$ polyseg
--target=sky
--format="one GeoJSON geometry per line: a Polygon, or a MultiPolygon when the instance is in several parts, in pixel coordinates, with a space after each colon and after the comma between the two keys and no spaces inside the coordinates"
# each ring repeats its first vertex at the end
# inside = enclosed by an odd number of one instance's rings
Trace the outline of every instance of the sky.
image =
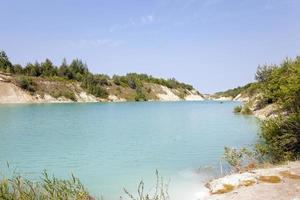
{"type": "Polygon", "coordinates": [[[74,58],[79,58],[86,62],[91,72],[95,73],[116,74],[125,74],[129,72],[147,73],[157,77],[168,78],[174,77],[179,81],[190,83],[202,93],[211,93],[239,86],[253,81],[257,65],[279,63],[285,58],[300,55],[300,0],[104,0],[28,0],[24,1],[16,0],[0,0],[1,9],[0,16],[1,21],[0,30],[0,48],[6,52],[12,62],[24,65],[29,62],[42,61],[48,57],[58,66],[65,57],[69,61],[74,58]]]}

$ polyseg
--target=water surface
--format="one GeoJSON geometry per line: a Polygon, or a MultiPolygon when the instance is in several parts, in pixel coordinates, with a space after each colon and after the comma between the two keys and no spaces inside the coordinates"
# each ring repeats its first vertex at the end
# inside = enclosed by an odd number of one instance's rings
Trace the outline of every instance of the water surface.
{"type": "Polygon", "coordinates": [[[252,116],[235,115],[232,111],[237,102],[226,102],[222,103],[209,101],[201,102],[167,102],[123,103],[60,104],[18,105],[0,105],[0,169],[3,174],[8,174],[5,165],[6,161],[19,172],[33,179],[38,179],[44,169],[57,176],[65,178],[72,172],[81,179],[86,186],[93,194],[102,195],[108,199],[117,199],[122,192],[122,188],[125,186],[133,192],[142,177],[151,187],[156,168],[165,176],[171,178],[170,188],[183,188],[182,183],[191,179],[196,180],[190,173],[195,171],[201,166],[213,166],[217,169],[225,146],[232,146],[237,147],[252,144],[255,140],[258,129],[257,120],[252,116]]]}

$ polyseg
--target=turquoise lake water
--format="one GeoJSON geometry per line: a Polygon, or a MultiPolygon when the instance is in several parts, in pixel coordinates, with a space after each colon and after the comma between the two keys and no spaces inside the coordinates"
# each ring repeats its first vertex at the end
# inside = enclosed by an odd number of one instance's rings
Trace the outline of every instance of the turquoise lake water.
{"type": "Polygon", "coordinates": [[[220,160],[225,146],[238,147],[251,144],[255,142],[259,129],[257,120],[252,116],[237,115],[232,112],[234,107],[241,103],[233,102],[223,102],[205,101],[201,102],[171,102],[117,103],[65,104],[17,105],[0,105],[0,175],[7,175],[13,170],[7,170],[6,162],[9,162],[11,168],[34,180],[38,179],[44,169],[58,177],[67,178],[72,173],[79,177],[90,192],[98,196],[102,195],[107,199],[118,199],[124,186],[130,191],[134,192],[137,187],[139,180],[143,178],[149,187],[153,186],[156,168],[165,177],[170,179],[170,193],[180,199],[184,192],[192,193],[196,191],[201,182],[201,177],[197,171],[201,166],[212,166],[219,172],[220,160]]]}

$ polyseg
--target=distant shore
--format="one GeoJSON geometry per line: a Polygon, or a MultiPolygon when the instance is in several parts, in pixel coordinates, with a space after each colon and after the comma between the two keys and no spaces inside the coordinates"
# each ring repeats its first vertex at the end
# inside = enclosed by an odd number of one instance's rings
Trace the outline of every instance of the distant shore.
{"type": "MultiPolygon", "coordinates": [[[[107,86],[108,95],[104,98],[98,97],[89,93],[76,81],[67,81],[53,80],[38,78],[35,81],[37,85],[37,91],[33,92],[22,89],[16,82],[15,77],[8,74],[0,73],[0,104],[19,103],[70,103],[77,102],[81,103],[102,102],[115,102],[136,101],[140,101],[132,97],[136,92],[135,90],[128,87],[117,86],[115,85],[107,86]]],[[[142,101],[200,101],[205,100],[204,96],[194,89],[190,90],[181,88],[181,90],[169,88],[163,85],[152,83],[144,83],[148,93],[147,92],[148,97],[142,101]]]]}

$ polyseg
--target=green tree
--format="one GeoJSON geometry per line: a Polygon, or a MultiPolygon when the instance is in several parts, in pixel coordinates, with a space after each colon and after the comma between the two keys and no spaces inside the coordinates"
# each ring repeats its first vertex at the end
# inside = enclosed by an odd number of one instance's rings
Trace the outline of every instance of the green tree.
{"type": "Polygon", "coordinates": [[[8,57],[4,51],[0,51],[0,70],[8,73],[14,73],[14,69],[12,63],[10,62],[8,57]]]}
{"type": "Polygon", "coordinates": [[[89,73],[89,71],[86,64],[81,61],[83,60],[75,59],[74,59],[71,63],[69,67],[70,71],[72,74],[73,78],[79,81],[81,81],[83,77],[88,75],[89,73]]]}
{"type": "Polygon", "coordinates": [[[258,66],[255,76],[255,79],[259,82],[267,82],[265,81],[269,80],[271,74],[274,69],[278,67],[276,66],[272,66],[264,65],[262,66],[258,66]]]}
{"type": "Polygon", "coordinates": [[[41,62],[42,74],[45,77],[49,77],[57,75],[57,70],[55,66],[53,64],[49,59],[46,59],[42,64],[41,62]]]}

